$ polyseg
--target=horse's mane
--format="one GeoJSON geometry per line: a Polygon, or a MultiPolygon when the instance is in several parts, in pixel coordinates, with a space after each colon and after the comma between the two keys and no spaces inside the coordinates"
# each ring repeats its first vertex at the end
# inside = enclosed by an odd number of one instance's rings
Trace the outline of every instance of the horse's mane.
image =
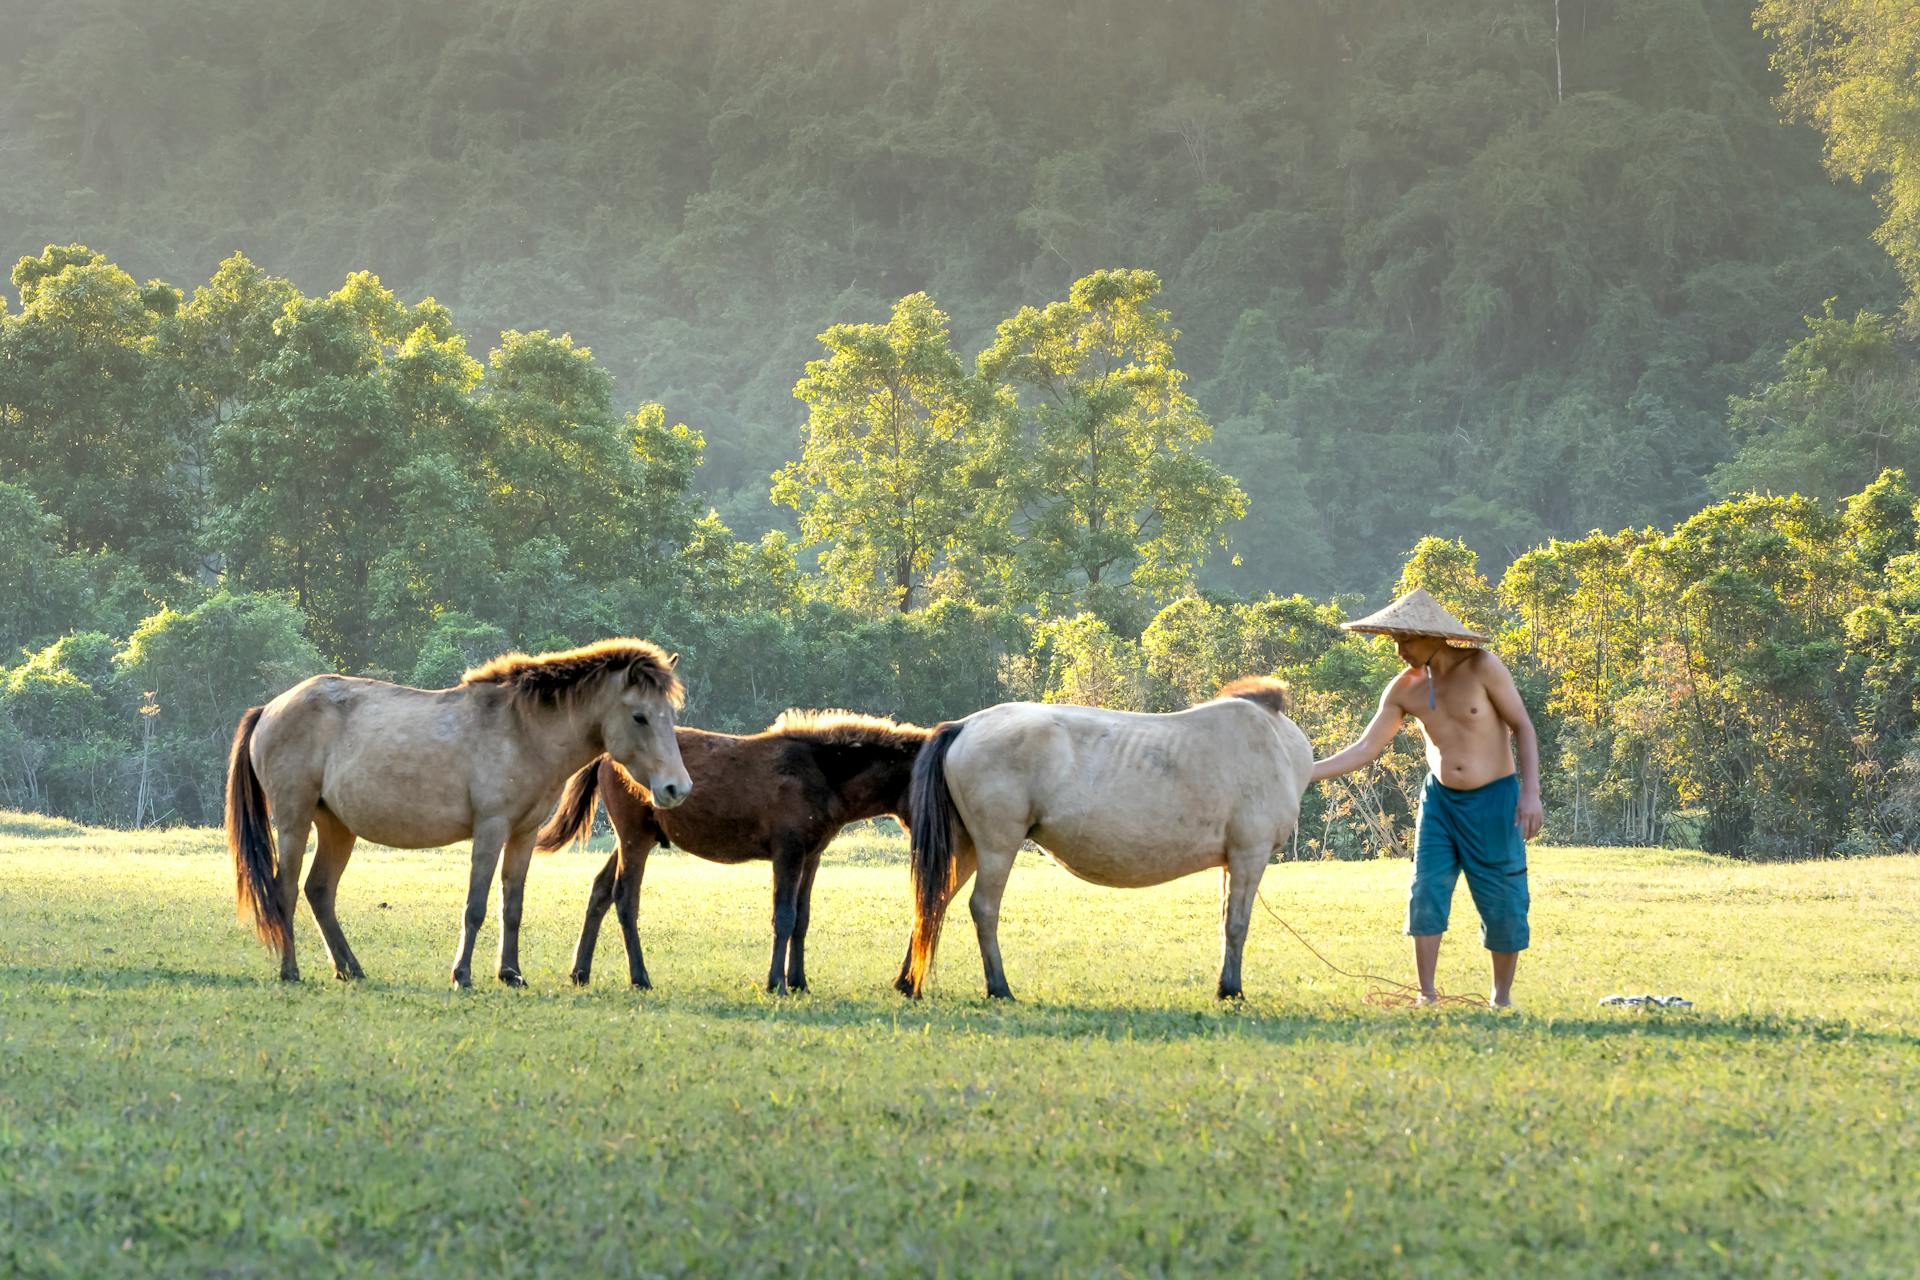
{"type": "Polygon", "coordinates": [[[764,733],[803,740],[827,746],[871,746],[917,750],[928,737],[930,730],[908,723],[895,721],[890,718],[836,709],[788,709],[778,717],[764,733]]]}
{"type": "Polygon", "coordinates": [[[601,678],[623,676],[631,683],[644,685],[677,707],[684,703],[684,688],[674,669],[675,660],[652,642],[630,638],[612,638],[568,650],[532,655],[517,651],[502,654],[465,672],[460,685],[496,684],[506,687],[514,698],[551,707],[575,696],[601,678]]]}
{"type": "Polygon", "coordinates": [[[1291,691],[1287,682],[1272,677],[1258,676],[1242,676],[1221,687],[1215,698],[1240,698],[1254,703],[1275,714],[1288,715],[1292,709],[1291,691]]]}

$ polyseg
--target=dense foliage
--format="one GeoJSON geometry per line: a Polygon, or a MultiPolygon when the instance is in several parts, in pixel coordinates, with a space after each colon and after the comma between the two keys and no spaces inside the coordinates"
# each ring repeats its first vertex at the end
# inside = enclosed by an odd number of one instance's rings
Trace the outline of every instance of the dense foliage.
{"type": "MultiPolygon", "coordinates": [[[[795,389],[811,409],[803,458],[778,476],[771,494],[798,507],[821,569],[807,574],[785,534],[743,542],[692,496],[704,441],[653,404],[619,414],[605,369],[566,337],[510,331],[483,364],[469,355],[446,307],[405,303],[364,272],[316,299],[236,256],[191,294],[133,278],[82,245],[23,259],[14,272],[21,307],[0,320],[0,589],[16,664],[0,669],[0,804],[115,822],[210,821],[219,811],[223,741],[243,708],[327,667],[441,687],[492,653],[640,632],[684,651],[697,723],[755,729],[788,705],[846,704],[930,721],[1018,697],[1164,710],[1187,705],[1246,671],[1280,674],[1297,686],[1300,718],[1323,750],[1354,738],[1395,663],[1389,648],[1338,628],[1356,599],[1236,598],[1196,590],[1205,537],[1242,508],[1239,488],[1195,450],[1207,427],[1185,395],[1149,272],[1099,271],[1048,307],[1022,309],[970,371],[947,347],[944,316],[921,294],[901,300],[888,324],[835,326],[795,389]]],[[[1474,625],[1496,631],[1542,721],[1554,822],[1567,838],[1642,843],[1682,837],[1733,853],[1889,846],[1920,837],[1920,568],[1914,492],[1891,468],[1835,510],[1816,497],[1736,496],[1676,526],[1553,542],[1520,555],[1495,590],[1465,543],[1428,536],[1411,550],[1394,590],[1424,585],[1474,625]]],[[[1838,484],[1864,459],[1911,453],[1910,420],[1873,387],[1912,385],[1881,320],[1826,317],[1782,359],[1779,377],[1733,405],[1757,444],[1742,466],[1787,468],[1796,449],[1810,477],[1838,484]]],[[[1424,764],[1409,736],[1372,771],[1313,793],[1301,843],[1329,854],[1403,849],[1424,764]]]]}
{"type": "MultiPolygon", "coordinates": [[[[571,332],[618,378],[614,419],[651,400],[708,440],[704,488],[732,527],[754,537],[789,517],[765,502],[767,475],[798,456],[803,414],[790,389],[829,326],[885,324],[893,300],[924,291],[948,314],[961,361],[1006,339],[996,324],[1106,266],[1146,267],[1163,279],[1194,407],[1217,428],[1207,451],[1252,499],[1205,581],[1242,594],[1379,590],[1408,546],[1429,531],[1466,538],[1498,567],[1543,538],[1680,520],[1717,494],[1711,476],[1735,451],[1725,400],[1749,392],[1829,296],[1845,317],[1898,296],[1865,196],[1825,181],[1813,132],[1779,125],[1768,55],[1805,46],[1790,12],[1812,8],[1866,34],[1896,0],[1763,6],[1794,39],[1770,44],[1747,5],[1710,0],[1278,0],[1192,8],[1156,0],[956,0],[949,3],[439,0],[16,0],[0,9],[0,252],[7,259],[75,238],[108,248],[136,275],[200,280],[236,248],[318,295],[368,267],[409,299],[433,292],[459,314],[477,352],[501,330],[571,332]]],[[[1856,37],[1857,59],[1788,71],[1792,105],[1834,128],[1836,165],[1873,172],[1899,160],[1898,92],[1851,96],[1854,68],[1902,88],[1900,61],[1856,37]]],[[[61,439],[136,390],[116,379],[53,433],[61,439]]],[[[117,474],[105,455],[89,464],[175,503],[164,469],[117,474]]],[[[318,380],[365,354],[314,351],[292,371],[318,380]]],[[[335,406],[327,432],[346,440],[372,402],[335,406]]]]}
{"type": "MultiPolygon", "coordinates": [[[[1750,854],[1896,846],[1920,833],[1920,575],[1909,477],[1920,473],[1920,364],[1899,325],[1854,303],[1894,299],[1863,202],[1822,182],[1809,137],[1778,125],[1751,16],[1696,1],[1245,6],[1204,31],[1161,5],[1067,6],[1053,15],[1085,64],[1065,65],[1004,0],[887,14],[843,0],[771,16],[760,4],[655,6],[644,38],[608,8],[421,4],[389,11],[170,0],[134,9],[103,1],[0,14],[21,74],[0,85],[0,134],[26,180],[0,190],[8,227],[104,227],[144,265],[177,263],[242,226],[321,293],[233,253],[191,291],[135,275],[84,244],[51,244],[18,260],[0,334],[0,804],[128,824],[212,819],[224,738],[241,709],[322,668],[442,686],[491,653],[638,632],[682,650],[697,724],[756,729],[788,705],[848,705],[932,721],[1015,696],[1170,710],[1247,671],[1284,675],[1323,750],[1355,735],[1394,659],[1337,625],[1363,602],[1418,583],[1499,638],[1541,723],[1552,829],[1564,838],[1642,843],[1681,839],[1750,854]],[[454,307],[387,287],[366,262],[447,285],[454,307]],[[805,24],[842,10],[866,38],[829,40],[805,24]],[[307,34],[292,62],[268,32],[307,34]],[[571,335],[605,335],[606,360],[571,335]]],[[[1776,48],[1786,96],[1867,172],[1895,164],[1894,106],[1862,114],[1858,95],[1902,74],[1897,34],[1852,15],[1802,26],[1785,0],[1759,14],[1775,36],[1836,41],[1820,59],[1776,48]]],[[[1423,763],[1408,737],[1373,770],[1312,793],[1301,846],[1333,854],[1403,849],[1423,763]]]]}

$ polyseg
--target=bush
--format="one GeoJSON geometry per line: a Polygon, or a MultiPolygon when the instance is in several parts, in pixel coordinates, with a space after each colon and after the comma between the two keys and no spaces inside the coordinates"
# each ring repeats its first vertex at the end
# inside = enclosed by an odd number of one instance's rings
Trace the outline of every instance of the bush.
{"type": "Polygon", "coordinates": [[[150,763],[156,798],[154,812],[161,819],[201,824],[220,820],[227,750],[238,719],[247,708],[264,702],[326,667],[319,652],[304,634],[304,616],[289,602],[276,596],[221,592],[187,613],[165,608],[142,622],[117,660],[120,682],[127,690],[151,691],[159,708],[150,763]]]}

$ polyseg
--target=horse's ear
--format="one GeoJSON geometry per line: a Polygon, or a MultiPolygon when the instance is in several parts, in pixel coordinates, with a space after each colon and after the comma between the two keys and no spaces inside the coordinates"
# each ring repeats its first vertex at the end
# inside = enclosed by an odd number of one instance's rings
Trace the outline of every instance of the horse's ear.
{"type": "Polygon", "coordinates": [[[680,655],[676,653],[668,655],[667,666],[669,670],[677,669],[677,665],[680,659],[680,655]]]}

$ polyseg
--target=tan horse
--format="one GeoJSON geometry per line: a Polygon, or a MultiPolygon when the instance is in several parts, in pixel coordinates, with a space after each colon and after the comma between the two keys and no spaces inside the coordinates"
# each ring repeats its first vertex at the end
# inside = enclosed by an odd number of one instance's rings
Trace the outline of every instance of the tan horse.
{"type": "Polygon", "coordinates": [[[647,783],[656,803],[672,807],[692,788],[676,743],[674,714],[684,695],[671,658],[645,640],[616,639],[535,657],[513,652],[468,671],[456,687],[433,692],[340,675],[315,676],[242,717],[232,748],[227,784],[226,829],[235,864],[238,907],[265,943],[281,952],[281,978],[298,981],[292,926],[309,829],[318,826],[318,842],[305,893],[339,978],[364,976],[334,917],[337,886],[358,836],[399,848],[427,848],[471,838],[472,856],[467,902],[451,979],[468,987],[473,948],[497,864],[502,882],[499,980],[522,987],[518,952],[523,889],[536,831],[553,808],[566,779],[605,752],[647,783]]]}
{"type": "Polygon", "coordinates": [[[1252,677],[1230,683],[1214,700],[1174,714],[1157,715],[1028,703],[1002,704],[938,727],[916,762],[910,800],[915,911],[911,945],[896,986],[916,998],[924,989],[947,904],[972,874],[978,877],[970,900],[990,997],[1011,998],[997,941],[997,919],[1007,879],[1023,841],[1034,840],[1071,873],[1096,884],[1141,888],[1214,867],[1222,868],[1223,959],[1217,994],[1224,999],[1241,994],[1241,962],[1252,905],[1267,862],[1293,833],[1314,760],[1308,739],[1288,716],[1285,684],[1252,677]]]}

